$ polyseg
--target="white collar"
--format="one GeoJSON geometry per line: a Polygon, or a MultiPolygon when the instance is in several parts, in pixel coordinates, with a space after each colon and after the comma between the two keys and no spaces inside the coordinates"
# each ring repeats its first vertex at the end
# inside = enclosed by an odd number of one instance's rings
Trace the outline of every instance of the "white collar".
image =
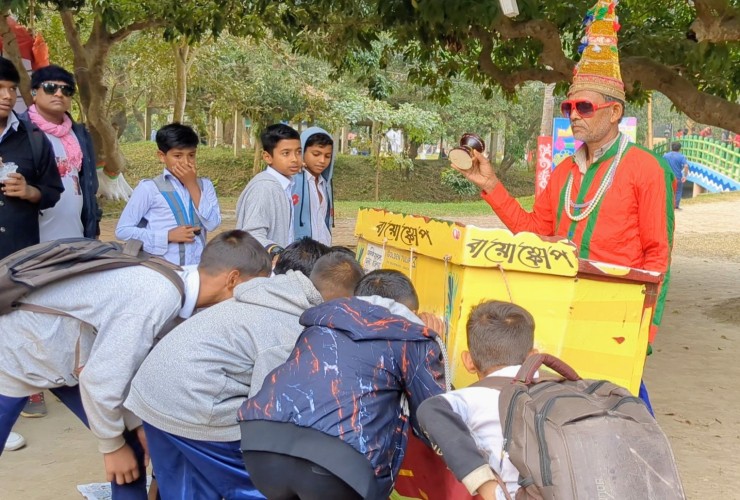
{"type": "Polygon", "coordinates": [[[200,284],[200,276],[196,265],[190,265],[186,266],[183,266],[183,270],[180,274],[184,283],[185,295],[183,305],[178,316],[181,318],[186,319],[193,315],[199,294],[200,284]]]}
{"type": "Polygon", "coordinates": [[[294,184],[294,180],[291,176],[290,178],[283,175],[273,168],[273,167],[269,166],[265,170],[276,179],[280,184],[284,191],[290,187],[291,189],[294,184]]]}
{"type": "Polygon", "coordinates": [[[502,377],[515,377],[518,373],[522,365],[509,365],[511,366],[506,366],[486,376],[486,378],[495,376],[502,377]]]}
{"type": "MultiPolygon", "coordinates": [[[[11,110],[10,114],[8,116],[6,126],[2,133],[0,135],[0,140],[1,142],[10,130],[17,131],[20,121],[15,112],[11,110]]],[[[30,125],[25,125],[28,126],[30,125]]]]}
{"type": "MultiPolygon", "coordinates": [[[[587,146],[584,142],[574,155],[575,160],[580,172],[584,175],[590,165],[589,166],[587,159],[587,146]]],[[[614,139],[601,147],[594,151],[593,160],[591,165],[596,164],[612,146],[621,137],[621,133],[618,133],[614,139]]]]}

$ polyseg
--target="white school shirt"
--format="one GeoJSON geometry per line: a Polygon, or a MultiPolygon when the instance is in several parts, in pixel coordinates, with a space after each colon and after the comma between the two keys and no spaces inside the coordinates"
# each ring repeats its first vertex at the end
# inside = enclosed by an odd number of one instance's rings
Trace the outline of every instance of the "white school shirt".
{"type": "Polygon", "coordinates": [[[294,238],[294,221],[293,200],[292,193],[295,182],[294,177],[286,177],[270,166],[267,166],[266,171],[276,179],[280,184],[284,191],[287,202],[289,206],[290,220],[289,232],[290,238],[290,242],[292,242],[294,238]]]}
{"type": "MultiPolygon", "coordinates": [[[[120,240],[138,239],[143,242],[143,248],[146,252],[162,257],[179,266],[179,243],[168,242],[168,232],[178,225],[172,210],[152,179],[145,179],[135,188],[120,217],[115,232],[116,238],[120,240]],[[138,225],[142,218],[147,220],[147,226],[139,229],[138,225]]],[[[208,178],[201,178],[202,184],[200,204],[194,209],[206,231],[214,231],[221,223],[220,208],[214,186],[208,178]]],[[[196,237],[194,242],[185,244],[185,265],[198,265],[204,246],[201,237],[196,237]]],[[[190,192],[169,170],[164,169],[163,174],[173,185],[187,210],[191,202],[190,192]]]]}
{"type": "MultiPolygon", "coordinates": [[[[490,467],[497,471],[506,484],[512,499],[518,489],[519,472],[509,459],[507,454],[502,456],[503,444],[503,433],[499,411],[499,390],[483,387],[468,387],[442,394],[452,408],[461,418],[469,429],[479,449],[485,453],[488,458],[490,467]]],[[[505,367],[487,376],[515,377],[519,371],[520,365],[505,367]]],[[[497,500],[506,500],[503,492],[498,487],[496,490],[497,500]]]]}
{"type": "Polygon", "coordinates": [[[326,218],[328,209],[327,188],[327,180],[319,174],[317,187],[316,177],[306,170],[308,178],[310,202],[311,230],[313,239],[331,247],[332,235],[326,223],[326,218]],[[321,192],[321,199],[318,197],[321,192]]]}
{"type": "MultiPolygon", "coordinates": [[[[39,219],[40,242],[44,242],[63,238],[84,237],[84,230],[81,218],[83,203],[83,197],[79,177],[82,166],[74,167],[68,164],[66,152],[60,139],[54,135],[46,133],[47,138],[52,146],[64,189],[58,202],[52,207],[40,212],[39,219]]],[[[79,143],[74,133],[69,130],[75,141],[79,143]]]]}

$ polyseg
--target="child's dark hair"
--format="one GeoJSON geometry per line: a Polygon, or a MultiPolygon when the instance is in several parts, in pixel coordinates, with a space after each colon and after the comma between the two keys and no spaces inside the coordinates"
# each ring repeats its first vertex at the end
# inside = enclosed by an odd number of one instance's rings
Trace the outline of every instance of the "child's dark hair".
{"type": "Polygon", "coordinates": [[[8,59],[0,56],[0,80],[14,82],[17,86],[20,82],[20,75],[17,69],[13,63],[8,59]]]}
{"type": "Polygon", "coordinates": [[[397,270],[379,269],[366,274],[360,281],[355,289],[355,296],[371,296],[375,295],[391,299],[404,305],[413,311],[418,310],[419,306],[418,296],[412,283],[404,274],[397,270]]]}
{"type": "Polygon", "coordinates": [[[269,154],[272,155],[277,144],[282,140],[296,140],[300,141],[300,134],[290,126],[282,124],[276,124],[268,126],[260,135],[263,150],[269,154]]]}
{"type": "Polygon", "coordinates": [[[261,276],[266,277],[270,275],[272,264],[270,256],[261,244],[246,231],[238,230],[232,230],[218,234],[208,243],[202,253],[198,269],[212,276],[225,271],[238,270],[242,276],[256,277],[261,276]]]}
{"type": "Polygon", "coordinates": [[[184,149],[197,148],[199,141],[197,133],[189,126],[178,123],[171,123],[159,129],[156,134],[156,141],[158,149],[165,154],[171,149],[178,148],[184,149]]]}
{"type": "Polygon", "coordinates": [[[292,243],[286,247],[284,251],[279,254],[277,262],[273,271],[275,275],[284,274],[289,270],[299,271],[303,273],[306,277],[310,276],[316,261],[329,252],[329,247],[319,242],[307,237],[305,237],[292,243]]]}
{"type": "Polygon", "coordinates": [[[31,89],[38,89],[42,83],[52,81],[61,81],[74,88],[76,84],[73,74],[60,66],[56,65],[49,65],[33,71],[31,78],[31,89]]]}
{"type": "Polygon", "coordinates": [[[512,303],[497,301],[486,301],[473,308],[466,324],[468,349],[476,367],[480,372],[485,372],[494,367],[498,366],[522,364],[533,347],[534,331],[534,319],[528,311],[521,307],[512,303]]]}
{"type": "Polygon", "coordinates": [[[334,142],[332,138],[328,135],[324,133],[319,132],[310,136],[306,141],[304,148],[304,152],[308,147],[315,146],[333,146],[334,142]]]}
{"type": "Polygon", "coordinates": [[[317,260],[310,275],[310,279],[314,285],[321,294],[325,301],[343,297],[350,297],[354,295],[355,288],[364,275],[364,271],[353,255],[347,255],[346,253],[337,251],[331,251],[317,260]]]}
{"type": "Polygon", "coordinates": [[[355,258],[356,252],[347,247],[338,245],[334,245],[330,247],[330,252],[339,252],[355,258]]]}
{"type": "Polygon", "coordinates": [[[679,142],[673,142],[671,145],[671,151],[676,152],[680,151],[681,147],[681,143],[679,142]]]}

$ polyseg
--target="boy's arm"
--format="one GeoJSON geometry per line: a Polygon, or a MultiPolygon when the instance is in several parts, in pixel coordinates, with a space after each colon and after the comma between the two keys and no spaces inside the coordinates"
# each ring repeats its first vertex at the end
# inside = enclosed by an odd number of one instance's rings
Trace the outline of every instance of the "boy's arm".
{"type": "Polygon", "coordinates": [[[196,209],[196,211],[204,228],[208,231],[212,231],[218,228],[221,223],[221,214],[218,199],[213,184],[209,179],[201,178],[203,187],[199,203],[196,209]]]}
{"type": "Polygon", "coordinates": [[[41,134],[43,138],[43,147],[39,165],[35,166],[38,174],[35,178],[25,180],[28,186],[38,191],[38,200],[34,195],[34,199],[28,201],[38,203],[40,210],[51,208],[58,202],[64,189],[58,169],[52,147],[45,135],[41,134]]]}
{"type": "Polygon", "coordinates": [[[408,398],[412,428],[423,439],[416,416],[417,411],[422,402],[427,399],[445,392],[445,369],[441,349],[433,338],[425,342],[415,342],[408,346],[407,355],[412,357],[409,361],[411,376],[407,378],[406,393],[408,398]]]}
{"type": "Polygon", "coordinates": [[[466,411],[464,405],[456,404],[454,409],[450,401],[455,402],[457,398],[447,398],[453,394],[449,393],[445,395],[439,395],[426,400],[420,405],[417,415],[422,430],[432,445],[433,449],[442,455],[445,462],[456,478],[464,484],[471,495],[475,495],[479,488],[488,481],[495,481],[495,477],[489,465],[488,459],[479,449],[469,429],[461,415],[465,415],[466,411]]]}
{"type": "Polygon", "coordinates": [[[142,219],[146,217],[154,201],[154,196],[158,196],[158,191],[153,182],[142,181],[134,190],[121,215],[116,228],[115,235],[117,239],[122,240],[136,239],[142,241],[144,251],[154,255],[163,255],[168,251],[169,229],[156,230],[137,227],[142,219]]]}
{"type": "Polygon", "coordinates": [[[275,201],[270,199],[271,194],[271,190],[260,190],[255,188],[255,184],[248,186],[243,198],[237,214],[237,223],[236,228],[246,231],[265,247],[275,245],[277,243],[267,237],[271,222],[269,211],[275,201]]]}

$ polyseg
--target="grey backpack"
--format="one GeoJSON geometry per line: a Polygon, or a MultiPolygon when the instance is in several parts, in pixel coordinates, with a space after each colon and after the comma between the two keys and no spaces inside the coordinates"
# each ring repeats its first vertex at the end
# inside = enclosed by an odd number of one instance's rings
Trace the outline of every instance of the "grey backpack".
{"type": "Polygon", "coordinates": [[[501,390],[499,403],[505,451],[521,475],[516,499],[573,500],[620,499],[685,499],[684,493],[669,442],[643,402],[624,388],[604,380],[584,380],[567,364],[551,355],[539,354],[528,357],[515,378],[488,377],[473,385],[501,390]],[[534,378],[542,364],[561,375],[544,375],[534,378]]]}
{"type": "Polygon", "coordinates": [[[50,283],[75,276],[95,272],[138,265],[144,266],[158,272],[170,280],[180,293],[184,297],[184,283],[176,271],[181,268],[164,260],[141,251],[141,242],[137,240],[130,240],[124,245],[114,242],[105,242],[83,238],[69,238],[38,244],[13,253],[0,261],[0,314],[5,314],[17,308],[23,308],[22,299],[29,293],[50,283]]]}

